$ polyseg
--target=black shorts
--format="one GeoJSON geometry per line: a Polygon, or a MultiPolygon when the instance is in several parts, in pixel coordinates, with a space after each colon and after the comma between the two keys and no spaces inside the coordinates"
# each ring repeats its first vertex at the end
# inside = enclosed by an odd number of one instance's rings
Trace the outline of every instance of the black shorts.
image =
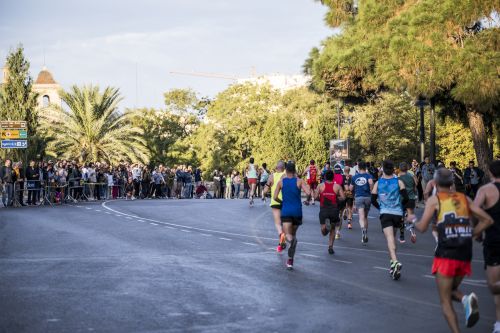
{"type": "Polygon", "coordinates": [[[270,207],[272,208],[281,210],[282,208],[282,204],[272,204],[270,207]]]}
{"type": "Polygon", "coordinates": [[[301,225],[302,223],[302,216],[298,217],[288,216],[281,216],[281,223],[292,223],[292,225],[297,226],[301,225]]]}
{"type": "Polygon", "coordinates": [[[260,182],[260,185],[262,188],[266,186],[265,185],[268,183],[266,182],[260,182]]]}
{"type": "Polygon", "coordinates": [[[320,224],[322,225],[326,223],[326,220],[329,220],[329,223],[336,226],[340,223],[339,210],[334,208],[329,208],[331,209],[320,209],[319,216],[320,224]]]}
{"type": "Polygon", "coordinates": [[[486,266],[499,266],[500,264],[500,246],[491,246],[485,245],[487,246],[483,246],[483,252],[485,268],[486,270],[486,266]]]}
{"type": "Polygon", "coordinates": [[[350,208],[354,207],[353,206],[354,200],[354,198],[351,198],[347,197],[345,200],[345,205],[350,208]]]}
{"type": "Polygon", "coordinates": [[[416,200],[414,199],[409,199],[407,203],[404,205],[404,209],[415,209],[416,205],[416,200]]]}
{"type": "Polygon", "coordinates": [[[384,214],[380,215],[380,218],[382,229],[384,229],[387,227],[392,227],[396,229],[398,229],[402,226],[403,218],[403,217],[399,215],[387,214],[384,214]]]}

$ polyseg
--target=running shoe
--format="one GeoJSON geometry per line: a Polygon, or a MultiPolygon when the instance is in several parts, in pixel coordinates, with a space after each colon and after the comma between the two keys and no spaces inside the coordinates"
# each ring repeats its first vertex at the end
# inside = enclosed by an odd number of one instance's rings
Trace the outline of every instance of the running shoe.
{"type": "Polygon", "coordinates": [[[289,270],[293,270],[293,259],[290,259],[290,257],[287,261],[287,269],[289,270]]]}
{"type": "Polygon", "coordinates": [[[281,253],[283,250],[283,248],[280,243],[277,247],[276,251],[279,253],[281,253]]]}
{"type": "Polygon", "coordinates": [[[405,243],[405,238],[404,233],[400,233],[399,242],[401,243],[405,243]]]}
{"type": "Polygon", "coordinates": [[[252,206],[253,208],[254,203],[253,198],[249,200],[251,201],[249,203],[251,208],[252,206]]]}
{"type": "Polygon", "coordinates": [[[362,232],[362,244],[366,244],[368,241],[367,233],[364,229],[362,232]]]}
{"type": "Polygon", "coordinates": [[[332,255],[335,253],[332,247],[330,247],[328,248],[328,252],[331,256],[332,255]]]}
{"type": "Polygon", "coordinates": [[[416,238],[416,233],[414,227],[410,228],[411,237],[411,241],[412,243],[416,243],[417,237],[416,238]]]}
{"type": "Polygon", "coordinates": [[[335,238],[336,239],[340,239],[341,237],[340,232],[337,232],[335,238]]]}
{"type": "Polygon", "coordinates": [[[478,299],[477,298],[476,294],[472,292],[471,294],[464,296],[464,298],[465,298],[463,302],[464,308],[465,313],[466,325],[468,328],[472,327],[476,324],[479,319],[478,299]]]}
{"type": "Polygon", "coordinates": [[[397,280],[400,278],[401,274],[402,265],[400,262],[391,260],[390,270],[390,274],[393,280],[397,280]]]}
{"type": "Polygon", "coordinates": [[[350,219],[348,222],[348,229],[350,229],[351,231],[352,227],[352,222],[350,219]]]}

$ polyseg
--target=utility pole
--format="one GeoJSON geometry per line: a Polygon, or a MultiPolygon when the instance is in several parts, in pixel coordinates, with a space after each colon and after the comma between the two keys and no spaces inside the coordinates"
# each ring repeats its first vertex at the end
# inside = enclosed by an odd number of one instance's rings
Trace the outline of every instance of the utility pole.
{"type": "Polygon", "coordinates": [[[420,113],[420,155],[421,161],[423,161],[425,157],[425,126],[424,111],[424,107],[429,103],[423,99],[419,97],[419,99],[415,102],[415,106],[419,107],[420,113]]]}

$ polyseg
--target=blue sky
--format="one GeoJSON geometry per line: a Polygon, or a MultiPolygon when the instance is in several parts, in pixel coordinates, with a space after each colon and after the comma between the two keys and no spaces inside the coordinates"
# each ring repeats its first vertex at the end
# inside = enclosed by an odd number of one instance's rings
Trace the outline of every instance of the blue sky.
{"type": "Polygon", "coordinates": [[[168,72],[175,70],[222,73],[242,77],[249,77],[254,65],[257,74],[275,73],[294,74],[301,72],[301,67],[310,49],[333,32],[324,25],[323,18],[327,8],[312,0],[164,0],[131,0],[113,1],[97,0],[75,1],[49,0],[0,0],[0,57],[4,60],[10,50],[22,42],[31,65],[31,74],[35,79],[44,62],[55,78],[65,89],[73,84],[96,84],[102,87],[109,85],[119,87],[124,97],[121,107],[163,107],[163,92],[173,88],[192,88],[202,96],[214,96],[231,82],[226,80],[173,75],[168,72]],[[136,101],[136,63],[138,70],[138,92],[136,101]]]}

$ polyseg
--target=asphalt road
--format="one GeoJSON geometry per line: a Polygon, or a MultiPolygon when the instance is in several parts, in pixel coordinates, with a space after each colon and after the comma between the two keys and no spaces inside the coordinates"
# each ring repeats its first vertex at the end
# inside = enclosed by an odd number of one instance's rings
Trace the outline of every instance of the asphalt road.
{"type": "MultiPolygon", "coordinates": [[[[304,207],[304,224],[299,230],[295,270],[285,270],[286,251],[282,254],[275,253],[276,237],[269,207],[259,202],[251,209],[246,200],[139,200],[81,204],[58,207],[29,207],[18,209],[0,209],[0,332],[347,332],[449,332],[441,312],[434,280],[430,273],[434,243],[431,234],[418,235],[417,244],[406,243],[399,246],[400,261],[404,264],[400,281],[390,279],[387,269],[389,261],[376,210],[370,211],[369,243],[362,247],[359,227],[356,222],[353,230],[344,229],[335,246],[336,253],[332,256],[327,253],[327,239],[319,234],[318,206],[304,207]]],[[[460,304],[455,305],[463,330],[467,332],[490,332],[494,318],[494,304],[486,286],[480,246],[476,245],[472,275],[462,286],[464,293],[473,291],[479,296],[481,319],[473,329],[466,329],[463,324],[463,311],[460,304]]]]}

